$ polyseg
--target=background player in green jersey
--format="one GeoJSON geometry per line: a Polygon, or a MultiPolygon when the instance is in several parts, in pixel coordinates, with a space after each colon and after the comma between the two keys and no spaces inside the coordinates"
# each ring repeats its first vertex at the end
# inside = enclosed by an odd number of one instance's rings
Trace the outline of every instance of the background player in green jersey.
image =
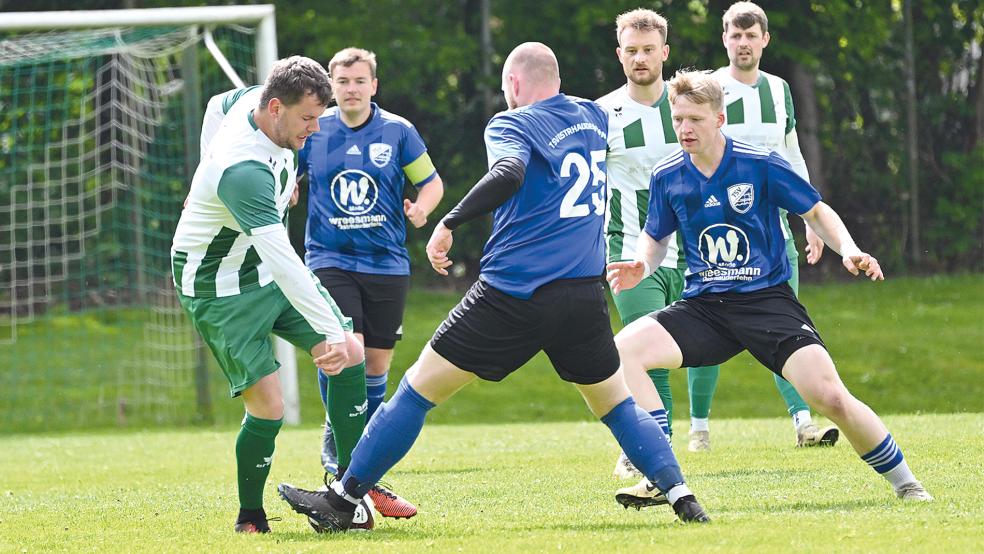
{"type": "MultiPolygon", "coordinates": [[[[788,84],[780,78],[759,70],[762,54],[770,39],[766,13],[753,2],[736,2],[723,15],[723,40],[730,61],[729,66],[717,70],[714,75],[724,88],[726,121],[722,130],[726,135],[775,151],[785,158],[799,175],[809,182],[809,174],[798,144],[792,100],[788,84]]],[[[776,385],[786,404],[795,429],[797,446],[833,445],[839,437],[839,430],[833,426],[820,427],[814,423],[807,403],[785,379],[774,375],[776,385]]],[[[708,420],[712,395],[716,387],[717,373],[706,372],[700,379],[690,379],[691,419],[691,436],[701,446],[709,448],[709,431],[708,420]]],[[[798,295],[798,254],[785,211],[782,211],[782,226],[787,252],[793,273],[789,283],[798,295]]],[[[814,264],[821,258],[824,242],[806,225],[808,263],[814,264]]]]}
{"type": "MultiPolygon", "coordinates": [[[[662,16],[651,10],[641,8],[619,15],[616,20],[617,54],[626,78],[626,84],[597,100],[609,114],[607,165],[610,191],[606,238],[608,262],[634,260],[636,243],[648,211],[650,173],[657,161],[680,149],[672,125],[666,87],[662,77],[662,67],[670,52],[666,42],[668,23],[662,16]]],[[[669,252],[659,268],[636,287],[613,296],[623,326],[681,299],[686,264],[675,240],[671,240],[669,252]]],[[[648,373],[659,393],[663,406],[649,405],[645,399],[637,399],[662,425],[667,436],[672,433],[672,401],[668,369],[652,369],[648,373]]],[[[612,475],[618,478],[641,477],[622,452],[612,475]]],[[[710,372],[715,383],[718,369],[718,367],[696,368],[689,374],[692,380],[710,372]]]]}
{"type": "Polygon", "coordinates": [[[332,98],[328,74],[316,61],[297,56],[276,62],[263,86],[231,91],[209,101],[204,128],[203,158],[197,169],[173,239],[171,256],[174,280],[180,302],[218,362],[229,383],[231,396],[242,396],[246,414],[235,446],[240,510],[235,526],[236,532],[263,533],[270,531],[263,505],[263,493],[284,411],[279,375],[270,337],[271,332],[310,352],[318,369],[331,376],[352,368],[364,373],[363,349],[351,332],[352,326],[292,249],[284,222],[296,179],[295,153],[319,127],[318,118],[332,98]]]}

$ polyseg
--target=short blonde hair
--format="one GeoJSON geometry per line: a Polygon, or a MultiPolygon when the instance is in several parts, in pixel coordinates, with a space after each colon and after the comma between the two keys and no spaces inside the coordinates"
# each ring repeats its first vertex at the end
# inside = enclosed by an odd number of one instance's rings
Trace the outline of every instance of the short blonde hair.
{"type": "Polygon", "coordinates": [[[695,104],[709,104],[715,112],[723,111],[724,97],[723,90],[719,82],[708,71],[680,70],[668,83],[668,98],[672,105],[679,96],[695,104]]]}
{"type": "Polygon", "coordinates": [[[619,15],[616,19],[616,33],[619,44],[621,44],[621,34],[625,29],[630,28],[646,32],[658,31],[663,39],[663,43],[666,44],[668,29],[668,23],[666,19],[656,12],[648,9],[640,8],[619,15]]]}
{"type": "Polygon", "coordinates": [[[747,1],[740,1],[731,5],[722,18],[724,31],[727,32],[730,24],[742,30],[747,29],[758,23],[761,27],[763,33],[768,32],[768,19],[763,9],[753,2],[747,1]]]}
{"type": "Polygon", "coordinates": [[[377,67],[376,56],[373,52],[360,48],[350,47],[342,50],[336,53],[329,62],[328,66],[329,74],[333,75],[335,67],[342,65],[345,67],[350,67],[356,63],[361,62],[366,62],[369,66],[372,78],[376,79],[376,73],[377,67]]]}

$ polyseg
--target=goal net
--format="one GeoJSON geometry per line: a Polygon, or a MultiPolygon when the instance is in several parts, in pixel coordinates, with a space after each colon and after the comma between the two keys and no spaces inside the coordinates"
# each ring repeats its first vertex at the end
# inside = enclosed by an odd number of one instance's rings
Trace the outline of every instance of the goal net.
{"type": "MultiPolygon", "coordinates": [[[[257,24],[235,21],[144,26],[138,22],[120,26],[40,32],[0,30],[0,407],[0,430],[46,430],[122,424],[183,423],[212,419],[211,392],[227,390],[217,371],[206,368],[212,362],[178,305],[171,281],[169,262],[170,241],[199,156],[198,145],[203,107],[211,95],[236,87],[235,78],[250,85],[257,82],[257,24]]],[[[124,10],[128,12],[156,12],[162,10],[124,10]]]]}

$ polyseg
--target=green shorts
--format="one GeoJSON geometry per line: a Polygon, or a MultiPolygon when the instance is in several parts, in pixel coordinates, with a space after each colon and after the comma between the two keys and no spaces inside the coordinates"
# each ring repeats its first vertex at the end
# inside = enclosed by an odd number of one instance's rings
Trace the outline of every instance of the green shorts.
{"type": "MultiPolygon", "coordinates": [[[[195,298],[178,294],[181,305],[189,315],[194,326],[217,360],[229,383],[231,396],[236,397],[260,379],[276,371],[280,366],[275,357],[270,334],[274,334],[307,351],[325,340],[324,336],[316,332],[304,318],[290,303],[276,284],[271,284],[239,295],[213,298],[195,298]]],[[[324,289],[321,293],[328,301],[335,316],[347,332],[352,330],[351,320],[344,316],[324,289]]]]}
{"type": "Polygon", "coordinates": [[[684,287],[684,270],[660,266],[653,274],[645,278],[635,287],[621,292],[613,297],[617,309],[623,325],[627,325],[639,318],[662,309],[680,298],[684,287]]]}

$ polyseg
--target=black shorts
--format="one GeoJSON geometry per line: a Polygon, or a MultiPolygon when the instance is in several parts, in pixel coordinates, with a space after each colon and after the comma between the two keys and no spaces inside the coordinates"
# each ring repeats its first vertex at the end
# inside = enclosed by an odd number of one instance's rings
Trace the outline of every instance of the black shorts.
{"type": "Polygon", "coordinates": [[[323,268],[313,271],[344,315],[353,319],[354,333],[361,333],[364,337],[364,345],[369,348],[392,349],[402,337],[402,323],[409,287],[409,276],[376,275],[343,270],[336,268],[323,268]]]}
{"type": "Polygon", "coordinates": [[[667,330],[681,349],[683,356],[682,367],[697,367],[721,364],[746,349],[762,364],[780,376],[782,368],[790,356],[799,349],[812,344],[825,346],[807,312],[787,283],[748,293],[713,293],[676,301],[665,309],[649,314],[667,330]]]}
{"type": "Polygon", "coordinates": [[[579,384],[593,384],[601,382],[615,374],[619,366],[619,357],[615,345],[603,286],[598,278],[554,281],[538,288],[529,300],[518,299],[498,290],[481,280],[475,283],[434,334],[430,344],[435,351],[456,366],[488,381],[499,381],[523,365],[542,349],[563,381],[579,384]]]}

